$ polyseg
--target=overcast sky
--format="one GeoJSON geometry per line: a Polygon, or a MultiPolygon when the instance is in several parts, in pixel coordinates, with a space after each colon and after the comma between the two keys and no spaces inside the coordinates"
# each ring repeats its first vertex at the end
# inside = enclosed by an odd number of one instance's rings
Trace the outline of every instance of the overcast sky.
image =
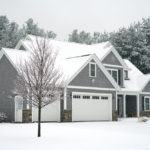
{"type": "Polygon", "coordinates": [[[29,18],[33,18],[39,25],[42,28],[46,30],[53,30],[58,35],[57,39],[64,40],[68,38],[68,34],[74,29],[84,30],[90,32],[96,31],[100,32],[107,31],[112,31],[116,30],[120,27],[124,26],[126,27],[132,23],[141,20],[143,16],[145,18],[150,17],[150,0],[0,0],[0,15],[6,15],[11,21],[15,21],[21,25],[29,18]]]}

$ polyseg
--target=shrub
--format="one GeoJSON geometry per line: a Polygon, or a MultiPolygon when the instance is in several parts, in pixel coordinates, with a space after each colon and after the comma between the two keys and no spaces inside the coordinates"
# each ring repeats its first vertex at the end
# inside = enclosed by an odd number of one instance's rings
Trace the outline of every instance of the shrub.
{"type": "Polygon", "coordinates": [[[148,117],[144,116],[141,117],[137,120],[140,122],[146,122],[150,119],[148,117]]]}
{"type": "Polygon", "coordinates": [[[7,119],[7,115],[3,112],[0,112],[0,122],[2,122],[6,120],[7,119]]]}

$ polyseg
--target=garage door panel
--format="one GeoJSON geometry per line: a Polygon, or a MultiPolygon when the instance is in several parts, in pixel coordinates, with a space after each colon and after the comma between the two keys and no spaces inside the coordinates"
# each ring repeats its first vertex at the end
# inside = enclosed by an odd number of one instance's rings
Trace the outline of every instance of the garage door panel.
{"type": "Polygon", "coordinates": [[[102,96],[108,97],[107,101],[106,99],[103,100],[101,99],[96,100],[91,97],[95,95],[90,93],[90,99],[83,99],[83,95],[79,93],[77,94],[80,95],[80,99],[75,99],[73,94],[72,105],[72,121],[92,121],[107,120],[111,120],[112,105],[111,104],[111,95],[106,94],[102,95],[103,94],[97,95],[101,97],[102,96]]]}
{"type": "MultiPolygon", "coordinates": [[[[48,105],[43,108],[42,107],[41,114],[41,121],[45,122],[50,121],[60,121],[60,101],[58,100],[48,105]]],[[[38,109],[33,107],[32,110],[32,120],[33,122],[38,121],[38,109]]]]}

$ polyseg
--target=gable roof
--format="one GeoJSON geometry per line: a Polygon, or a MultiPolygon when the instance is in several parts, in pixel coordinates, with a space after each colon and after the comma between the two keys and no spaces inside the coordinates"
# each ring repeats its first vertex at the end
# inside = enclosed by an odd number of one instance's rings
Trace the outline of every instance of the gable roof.
{"type": "MultiPolygon", "coordinates": [[[[66,58],[69,57],[79,56],[87,54],[91,54],[95,53],[101,61],[111,52],[116,56],[118,60],[125,69],[128,69],[127,65],[125,63],[119,54],[112,45],[109,41],[96,44],[90,45],[76,43],[63,41],[57,41],[52,39],[51,38],[49,43],[51,47],[54,51],[60,51],[58,52],[66,58]]],[[[18,49],[22,46],[21,45],[27,49],[28,50],[30,50],[32,43],[34,44],[37,38],[38,39],[43,39],[42,37],[38,37],[31,35],[26,35],[28,36],[24,39],[26,40],[20,40],[16,47],[16,49],[18,49]]]]}
{"type": "Polygon", "coordinates": [[[141,72],[136,66],[129,61],[129,60],[126,59],[124,60],[126,64],[127,64],[130,69],[128,72],[129,80],[124,80],[124,85],[126,87],[121,89],[124,91],[142,91],[143,89],[150,80],[150,74],[146,74],[146,75],[141,72]]]}
{"type": "MultiPolygon", "coordinates": [[[[99,59],[96,55],[97,54],[94,54],[90,55],[88,57],[86,56],[83,56],[89,58],[82,64],[83,65],[79,67],[72,75],[67,84],[69,84],[79,73],[80,72],[84,69],[83,68],[91,62],[91,60],[94,60],[98,66],[102,71],[108,80],[114,87],[115,89],[119,90],[120,88],[112,77],[105,68],[102,64],[99,59]]],[[[77,65],[79,60],[77,59],[84,59],[81,57],[76,57],[78,58],[74,58],[70,59],[72,63],[70,63],[70,65],[73,69],[72,62],[74,66],[75,66],[77,62],[77,65]]]]}
{"type": "MultiPolygon", "coordinates": [[[[65,58],[65,59],[59,56],[58,57],[56,60],[56,67],[63,73],[62,80],[64,80],[67,85],[71,82],[74,78],[92,59],[95,60],[95,61],[99,67],[100,67],[104,74],[113,86],[117,89],[119,89],[119,86],[117,84],[101,63],[97,56],[94,54],[90,55],[85,55],[69,58],[65,58]]],[[[30,51],[26,51],[14,49],[3,48],[2,51],[2,52],[8,59],[16,69],[17,71],[17,67],[21,62],[25,61],[28,61],[28,59],[30,55],[30,51]]]]}

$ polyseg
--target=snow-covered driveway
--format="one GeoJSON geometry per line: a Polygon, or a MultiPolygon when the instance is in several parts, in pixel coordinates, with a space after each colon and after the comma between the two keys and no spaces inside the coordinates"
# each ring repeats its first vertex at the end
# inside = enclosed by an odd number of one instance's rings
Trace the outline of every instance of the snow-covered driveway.
{"type": "Polygon", "coordinates": [[[37,130],[37,123],[27,124],[10,124],[4,123],[0,124],[0,150],[113,150],[150,150],[150,122],[144,123],[137,122],[137,119],[127,119],[117,122],[91,122],[69,123],[42,123],[42,138],[36,138],[37,130]]]}

